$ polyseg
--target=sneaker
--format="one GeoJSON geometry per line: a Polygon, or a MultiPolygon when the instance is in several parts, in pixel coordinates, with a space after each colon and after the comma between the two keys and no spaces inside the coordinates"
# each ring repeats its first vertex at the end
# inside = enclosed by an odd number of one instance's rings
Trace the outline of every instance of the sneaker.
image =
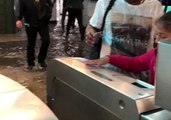
{"type": "Polygon", "coordinates": [[[37,65],[37,69],[40,70],[46,70],[47,66],[48,65],[44,62],[39,63],[37,65]]]}
{"type": "Polygon", "coordinates": [[[35,66],[33,65],[29,65],[29,67],[28,65],[24,71],[34,71],[35,70],[35,66]]]}
{"type": "Polygon", "coordinates": [[[41,67],[47,67],[47,66],[46,62],[42,62],[40,63],[41,67]]]}

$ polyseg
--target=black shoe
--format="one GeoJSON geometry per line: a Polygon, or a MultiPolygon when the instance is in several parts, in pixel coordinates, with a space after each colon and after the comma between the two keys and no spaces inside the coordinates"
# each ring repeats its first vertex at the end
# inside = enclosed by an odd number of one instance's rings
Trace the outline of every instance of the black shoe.
{"type": "Polygon", "coordinates": [[[65,31],[63,29],[61,32],[61,36],[63,36],[65,31]]]}
{"type": "Polygon", "coordinates": [[[68,36],[65,36],[65,40],[68,40],[68,36]]]}
{"type": "Polygon", "coordinates": [[[84,41],[84,37],[82,36],[81,35],[81,40],[84,41]]]}
{"type": "Polygon", "coordinates": [[[40,63],[41,67],[47,67],[47,66],[46,62],[42,62],[40,63]]]}

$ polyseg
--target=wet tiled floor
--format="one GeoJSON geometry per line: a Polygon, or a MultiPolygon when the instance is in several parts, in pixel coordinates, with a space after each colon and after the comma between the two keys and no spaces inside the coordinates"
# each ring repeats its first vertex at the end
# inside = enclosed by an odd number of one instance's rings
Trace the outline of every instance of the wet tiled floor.
{"type": "MultiPolygon", "coordinates": [[[[42,100],[46,103],[46,72],[39,71],[35,71],[27,72],[24,70],[26,66],[26,42],[27,44],[26,38],[27,40],[26,35],[24,29],[23,29],[15,34],[1,35],[0,36],[0,74],[2,74],[16,81],[25,86],[30,90],[42,100]]],[[[54,27],[57,25],[55,24],[50,24],[50,39],[51,41],[47,57],[47,63],[52,59],[56,57],[62,57],[66,56],[75,57],[87,57],[89,52],[89,48],[85,43],[84,41],[80,40],[79,33],[77,27],[73,32],[71,29],[71,33],[68,40],[65,39],[61,32],[61,29],[60,24],[54,31],[54,27]]],[[[36,47],[35,52],[36,50],[36,57],[40,46],[40,37],[38,37],[37,40],[36,47]]]]}
{"type": "MultiPolygon", "coordinates": [[[[55,26],[56,25],[52,24],[50,26],[50,32],[51,40],[50,47],[49,47],[47,59],[49,60],[54,58],[56,57],[63,56],[80,57],[84,57],[88,56],[87,49],[88,46],[83,42],[85,41],[80,40],[78,29],[77,27],[74,32],[73,30],[70,35],[68,40],[65,39],[64,35],[61,34],[61,30],[60,26],[54,30],[53,30],[55,26]]],[[[21,31],[15,34],[5,35],[0,35],[0,65],[6,65],[17,66],[24,65],[25,63],[26,44],[27,41],[25,40],[27,39],[24,30],[21,30],[21,31]]],[[[40,45],[40,38],[38,37],[36,45],[36,53],[37,55],[40,45]]]]}
{"type": "MultiPolygon", "coordinates": [[[[26,46],[27,40],[24,28],[20,29],[22,30],[17,29],[15,34],[9,34],[5,35],[0,34],[0,74],[4,75],[12,79],[25,86],[43,101],[46,102],[46,72],[38,71],[28,71],[30,72],[25,71],[26,64],[26,46]]],[[[57,8],[61,8],[57,10],[57,18],[58,24],[51,24],[49,25],[50,31],[50,40],[51,40],[47,56],[47,63],[52,59],[58,57],[63,57],[67,56],[74,57],[88,57],[90,46],[86,45],[84,41],[80,40],[79,32],[78,27],[74,30],[71,30],[71,33],[68,40],[67,41],[61,31],[61,27],[60,23],[61,17],[60,15],[62,8],[58,6],[62,4],[62,2],[58,1],[57,3],[57,8]]],[[[40,46],[40,37],[38,36],[36,45],[35,49],[36,55],[36,57],[40,46]]],[[[67,16],[66,19],[67,21],[67,16]]],[[[77,26],[77,22],[76,25],[77,26]]]]}

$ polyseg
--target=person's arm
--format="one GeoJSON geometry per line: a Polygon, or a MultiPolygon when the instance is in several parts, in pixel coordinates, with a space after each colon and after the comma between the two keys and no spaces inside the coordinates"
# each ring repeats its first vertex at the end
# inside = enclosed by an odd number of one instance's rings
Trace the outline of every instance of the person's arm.
{"type": "Polygon", "coordinates": [[[20,0],[16,0],[15,3],[15,16],[17,20],[21,20],[23,16],[23,11],[22,13],[23,7],[22,9],[23,4],[22,6],[22,1],[20,0]]]}
{"type": "Polygon", "coordinates": [[[144,71],[149,70],[150,64],[152,57],[154,57],[155,53],[155,49],[153,49],[148,52],[142,55],[134,57],[122,56],[114,55],[110,55],[109,58],[109,63],[115,66],[128,71],[137,73],[140,72],[144,71]]]}
{"type": "Polygon", "coordinates": [[[94,45],[95,41],[95,36],[94,38],[95,33],[100,31],[102,23],[104,11],[105,11],[104,2],[103,0],[98,0],[96,4],[96,6],[93,14],[90,20],[88,25],[87,26],[85,32],[85,34],[86,38],[85,36],[86,43],[87,43],[92,46],[94,45]]]}
{"type": "Polygon", "coordinates": [[[55,5],[56,0],[53,0],[52,4],[54,7],[54,3],[55,5]]]}
{"type": "Polygon", "coordinates": [[[89,26],[88,24],[85,31],[86,35],[86,43],[92,46],[94,45],[95,41],[95,37],[94,37],[96,32],[99,32],[101,30],[99,29],[94,27],[89,24],[89,26]]]}
{"type": "MultiPolygon", "coordinates": [[[[156,2],[152,5],[154,6],[150,8],[153,9],[150,11],[153,11],[153,18],[152,16],[153,21],[157,19],[163,15],[164,14],[164,10],[161,3],[158,1],[154,1],[156,2]]],[[[151,49],[156,47],[156,43],[157,39],[156,38],[156,34],[154,29],[151,25],[152,28],[150,36],[150,39],[147,47],[147,51],[149,51],[151,49]]]]}
{"type": "Polygon", "coordinates": [[[94,60],[89,60],[85,62],[85,64],[90,65],[95,65],[99,66],[107,64],[107,63],[112,64],[112,65],[128,71],[137,73],[142,71],[149,70],[151,59],[155,54],[155,49],[153,49],[148,52],[142,55],[134,57],[123,56],[117,55],[112,55],[106,56],[102,58],[94,60]]]}
{"type": "Polygon", "coordinates": [[[15,10],[16,22],[16,27],[21,28],[22,28],[23,25],[22,21],[23,15],[23,5],[22,0],[20,0],[16,1],[16,3],[15,8],[16,6],[15,10]]]}
{"type": "Polygon", "coordinates": [[[53,7],[56,1],[57,0],[48,0],[48,4],[53,7]]]}

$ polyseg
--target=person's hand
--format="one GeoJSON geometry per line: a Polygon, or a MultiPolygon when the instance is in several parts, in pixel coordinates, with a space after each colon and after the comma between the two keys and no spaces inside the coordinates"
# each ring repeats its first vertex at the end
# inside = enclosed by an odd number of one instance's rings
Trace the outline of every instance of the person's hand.
{"type": "Polygon", "coordinates": [[[86,65],[95,66],[93,65],[97,66],[101,66],[106,64],[109,63],[109,57],[107,56],[99,59],[92,60],[88,60],[84,62],[86,65]]]}
{"type": "Polygon", "coordinates": [[[90,45],[93,46],[96,41],[95,38],[95,34],[96,32],[94,28],[89,25],[86,27],[85,36],[85,42],[90,45]]]}
{"type": "Polygon", "coordinates": [[[19,21],[16,21],[16,27],[18,28],[22,28],[23,26],[23,24],[21,20],[17,20],[19,21]]]}

